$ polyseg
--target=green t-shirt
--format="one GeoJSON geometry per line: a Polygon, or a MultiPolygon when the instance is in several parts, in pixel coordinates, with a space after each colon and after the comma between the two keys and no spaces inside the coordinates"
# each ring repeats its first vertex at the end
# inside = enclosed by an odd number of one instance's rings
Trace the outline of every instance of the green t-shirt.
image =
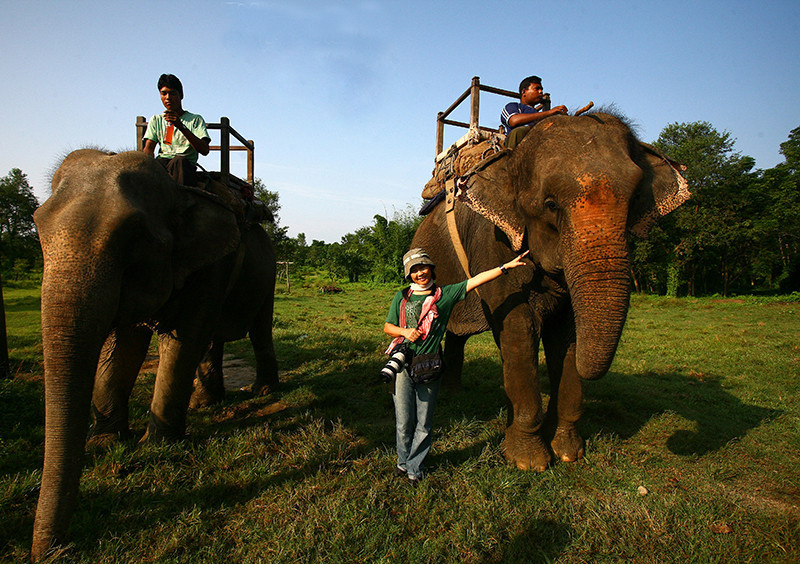
{"type": "MultiPolygon", "coordinates": [[[[428,354],[436,351],[446,332],[446,327],[454,305],[465,298],[467,281],[466,280],[460,283],[441,286],[442,294],[436,305],[438,312],[438,316],[432,324],[430,332],[426,338],[409,344],[414,354],[428,354]]],[[[410,327],[416,327],[426,295],[410,294],[406,308],[406,324],[410,327]]],[[[399,310],[403,297],[403,292],[399,291],[394,297],[386,319],[387,323],[399,326],[399,310]]]]}
{"type": "MultiPolygon", "coordinates": [[[[159,143],[159,152],[158,157],[171,158],[178,156],[183,156],[196,164],[198,160],[198,154],[183,134],[176,127],[174,130],[172,144],[163,143],[168,125],[162,114],[156,114],[150,120],[143,138],[159,143]]],[[[199,115],[184,111],[180,118],[190,131],[200,139],[210,139],[204,119],[199,115]]]]}

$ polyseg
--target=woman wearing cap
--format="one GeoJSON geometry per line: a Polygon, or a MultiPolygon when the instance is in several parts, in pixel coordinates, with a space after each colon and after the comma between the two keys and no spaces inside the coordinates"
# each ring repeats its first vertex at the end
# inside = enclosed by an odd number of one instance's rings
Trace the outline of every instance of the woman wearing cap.
{"type": "MultiPolygon", "coordinates": [[[[445,334],[447,324],[454,305],[465,297],[466,293],[505,274],[509,270],[525,264],[521,259],[526,255],[527,251],[510,262],[486,271],[460,283],[438,287],[434,285],[435,275],[435,264],[422,248],[414,248],[403,256],[404,274],[411,282],[410,287],[400,291],[394,296],[384,327],[384,332],[394,339],[387,352],[394,350],[397,345],[406,343],[414,358],[435,355],[445,334]]],[[[432,413],[441,382],[438,377],[426,382],[414,382],[410,373],[410,367],[406,364],[397,374],[394,382],[393,395],[396,417],[396,437],[398,458],[394,473],[398,476],[406,476],[415,486],[423,475],[423,462],[431,446],[432,413]]]]}

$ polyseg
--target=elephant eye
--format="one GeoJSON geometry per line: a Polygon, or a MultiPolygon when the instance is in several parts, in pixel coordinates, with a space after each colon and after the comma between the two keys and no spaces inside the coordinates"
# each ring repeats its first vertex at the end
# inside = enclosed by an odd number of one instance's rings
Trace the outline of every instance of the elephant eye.
{"type": "Polygon", "coordinates": [[[544,205],[547,210],[553,212],[557,211],[559,208],[558,204],[556,202],[553,198],[546,198],[544,202],[544,205]]]}

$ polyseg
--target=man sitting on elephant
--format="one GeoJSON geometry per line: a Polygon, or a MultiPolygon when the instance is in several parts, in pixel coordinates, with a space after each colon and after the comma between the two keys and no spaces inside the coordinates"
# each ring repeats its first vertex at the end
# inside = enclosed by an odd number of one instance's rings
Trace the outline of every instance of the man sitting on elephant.
{"type": "Polygon", "coordinates": [[[172,178],[181,185],[196,185],[196,170],[198,154],[207,155],[210,149],[210,139],[205,122],[202,116],[185,111],[182,107],[183,91],[182,82],[173,74],[162,74],[158,81],[158,88],[162,102],[166,110],[163,114],[154,115],[150,120],[144,137],[145,141],[143,151],[154,157],[156,143],[159,145],[158,161],[166,168],[172,178]]]}
{"type": "Polygon", "coordinates": [[[563,105],[541,110],[535,108],[536,105],[544,101],[544,97],[541,78],[534,75],[523,79],[519,86],[520,102],[510,102],[502,109],[500,120],[507,136],[506,147],[513,149],[527,134],[533,125],[544,118],[559,114],[567,115],[567,108],[563,105]]]}

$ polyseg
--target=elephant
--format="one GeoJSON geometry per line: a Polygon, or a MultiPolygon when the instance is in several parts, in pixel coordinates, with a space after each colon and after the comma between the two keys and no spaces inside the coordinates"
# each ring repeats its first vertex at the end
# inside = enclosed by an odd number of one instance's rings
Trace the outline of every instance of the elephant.
{"type": "Polygon", "coordinates": [[[32,555],[36,559],[63,540],[77,499],[90,411],[95,412],[95,434],[127,433],[127,401],[154,331],[159,333],[159,362],[145,440],[182,438],[185,434],[186,417],[195,371],[209,348],[213,360],[221,357],[222,343],[249,335],[258,361],[255,388],[267,392],[278,388],[278,369],[272,341],[272,325],[275,278],[275,257],[271,241],[261,225],[246,222],[220,197],[202,189],[177,185],[153,158],[138,151],[111,154],[85,148],[68,154],[52,177],[52,194],[34,214],[44,258],[41,307],[45,389],[45,444],[42,480],[33,532],[32,555]]]}
{"type": "Polygon", "coordinates": [[[504,387],[510,405],[502,450],[509,463],[523,470],[544,471],[554,458],[567,463],[584,457],[584,441],[576,427],[583,409],[582,381],[602,378],[612,363],[627,315],[631,286],[628,232],[644,238],[657,220],[690,198],[689,186],[674,163],[637,139],[623,118],[602,111],[578,116],[557,115],[538,122],[516,148],[502,151],[448,184],[446,199],[435,206],[416,231],[410,248],[424,247],[436,264],[437,283],[449,284],[507,262],[524,250],[529,250],[530,268],[518,268],[467,296],[452,312],[445,341],[445,384],[459,388],[465,341],[471,336],[490,329],[501,354],[504,387]],[[537,371],[540,341],[544,350],[551,393],[544,414],[537,371]]]}

